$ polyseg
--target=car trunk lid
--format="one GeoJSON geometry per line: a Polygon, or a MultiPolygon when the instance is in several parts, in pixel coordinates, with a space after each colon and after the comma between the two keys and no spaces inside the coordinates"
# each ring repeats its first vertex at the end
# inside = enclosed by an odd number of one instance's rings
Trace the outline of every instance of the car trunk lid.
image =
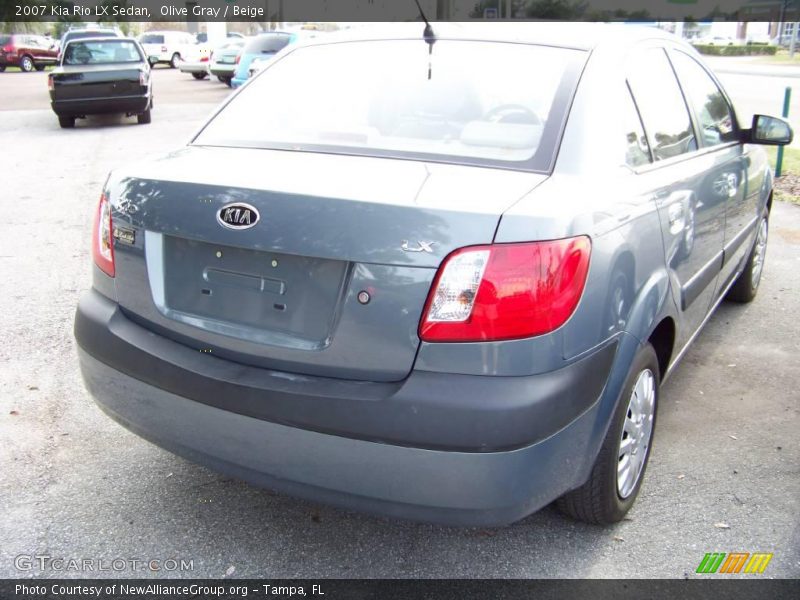
{"type": "Polygon", "coordinates": [[[138,95],[145,93],[140,81],[141,68],[137,65],[106,64],[102,65],[87,65],[59,67],[52,75],[54,86],[55,101],[91,98],[108,98],[138,95]]]}
{"type": "Polygon", "coordinates": [[[388,159],[267,150],[191,147],[146,165],[115,174],[109,187],[116,229],[130,230],[115,235],[116,285],[120,304],[132,318],[204,352],[255,365],[291,372],[377,381],[399,380],[412,368],[418,344],[417,327],[435,271],[444,257],[455,248],[491,242],[502,211],[545,178],[539,174],[388,159]],[[229,205],[253,208],[252,227],[238,230],[223,226],[218,217],[220,210],[229,205]]]}

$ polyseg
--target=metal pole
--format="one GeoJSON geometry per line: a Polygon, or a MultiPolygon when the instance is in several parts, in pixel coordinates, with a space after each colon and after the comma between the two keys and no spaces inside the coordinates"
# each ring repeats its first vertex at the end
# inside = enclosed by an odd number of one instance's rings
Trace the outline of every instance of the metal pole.
{"type": "MultiPolygon", "coordinates": [[[[775,174],[775,178],[781,177],[782,171],[782,166],[784,151],[784,147],[779,145],[777,152],[775,174]]],[[[785,87],[784,100],[782,115],[784,119],[788,118],[791,98],[791,87],[785,87]]]]}

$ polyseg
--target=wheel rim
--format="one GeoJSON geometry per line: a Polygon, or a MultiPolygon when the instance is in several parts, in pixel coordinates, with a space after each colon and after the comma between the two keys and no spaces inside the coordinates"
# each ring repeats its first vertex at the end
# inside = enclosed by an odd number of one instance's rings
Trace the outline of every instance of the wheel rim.
{"type": "Polygon", "coordinates": [[[635,488],[640,478],[651,441],[654,417],[655,401],[655,378],[653,373],[649,368],[641,371],[633,388],[626,413],[619,447],[617,477],[617,489],[619,496],[623,499],[627,498],[635,488]]]}
{"type": "Polygon", "coordinates": [[[754,248],[751,272],[751,285],[754,290],[758,287],[763,270],[764,261],[766,250],[768,234],[768,226],[766,218],[761,220],[754,248]]]}
{"type": "Polygon", "coordinates": [[[24,71],[28,71],[32,70],[33,66],[33,64],[30,58],[26,57],[24,57],[22,61],[22,67],[24,71]]]}

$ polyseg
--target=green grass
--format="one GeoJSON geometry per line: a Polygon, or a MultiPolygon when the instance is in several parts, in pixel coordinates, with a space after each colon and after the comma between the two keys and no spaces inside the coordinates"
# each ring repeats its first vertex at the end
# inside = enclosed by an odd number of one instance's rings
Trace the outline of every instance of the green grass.
{"type": "MultiPolygon", "coordinates": [[[[800,176],[800,148],[784,147],[784,152],[782,166],[782,175],[789,175],[800,176]]],[[[800,197],[789,192],[781,189],[781,179],[776,179],[775,190],[775,199],[800,204],[800,197]]],[[[767,152],[772,169],[776,167],[777,151],[777,147],[767,147],[767,152]]]]}
{"type": "MultiPolygon", "coordinates": [[[[782,173],[789,174],[800,175],[800,148],[784,147],[784,150],[782,166],[782,173]]],[[[772,146],[766,148],[770,163],[773,169],[775,168],[777,156],[777,147],[772,146]]]]}

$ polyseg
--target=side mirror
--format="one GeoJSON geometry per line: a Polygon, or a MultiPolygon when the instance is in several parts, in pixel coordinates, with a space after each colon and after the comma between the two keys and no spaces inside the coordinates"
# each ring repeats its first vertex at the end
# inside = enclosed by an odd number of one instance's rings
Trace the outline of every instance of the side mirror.
{"type": "Polygon", "coordinates": [[[753,116],[752,126],[749,132],[749,143],[768,145],[786,145],[792,142],[793,138],[793,132],[789,123],[782,119],[758,114],[753,116]]]}

